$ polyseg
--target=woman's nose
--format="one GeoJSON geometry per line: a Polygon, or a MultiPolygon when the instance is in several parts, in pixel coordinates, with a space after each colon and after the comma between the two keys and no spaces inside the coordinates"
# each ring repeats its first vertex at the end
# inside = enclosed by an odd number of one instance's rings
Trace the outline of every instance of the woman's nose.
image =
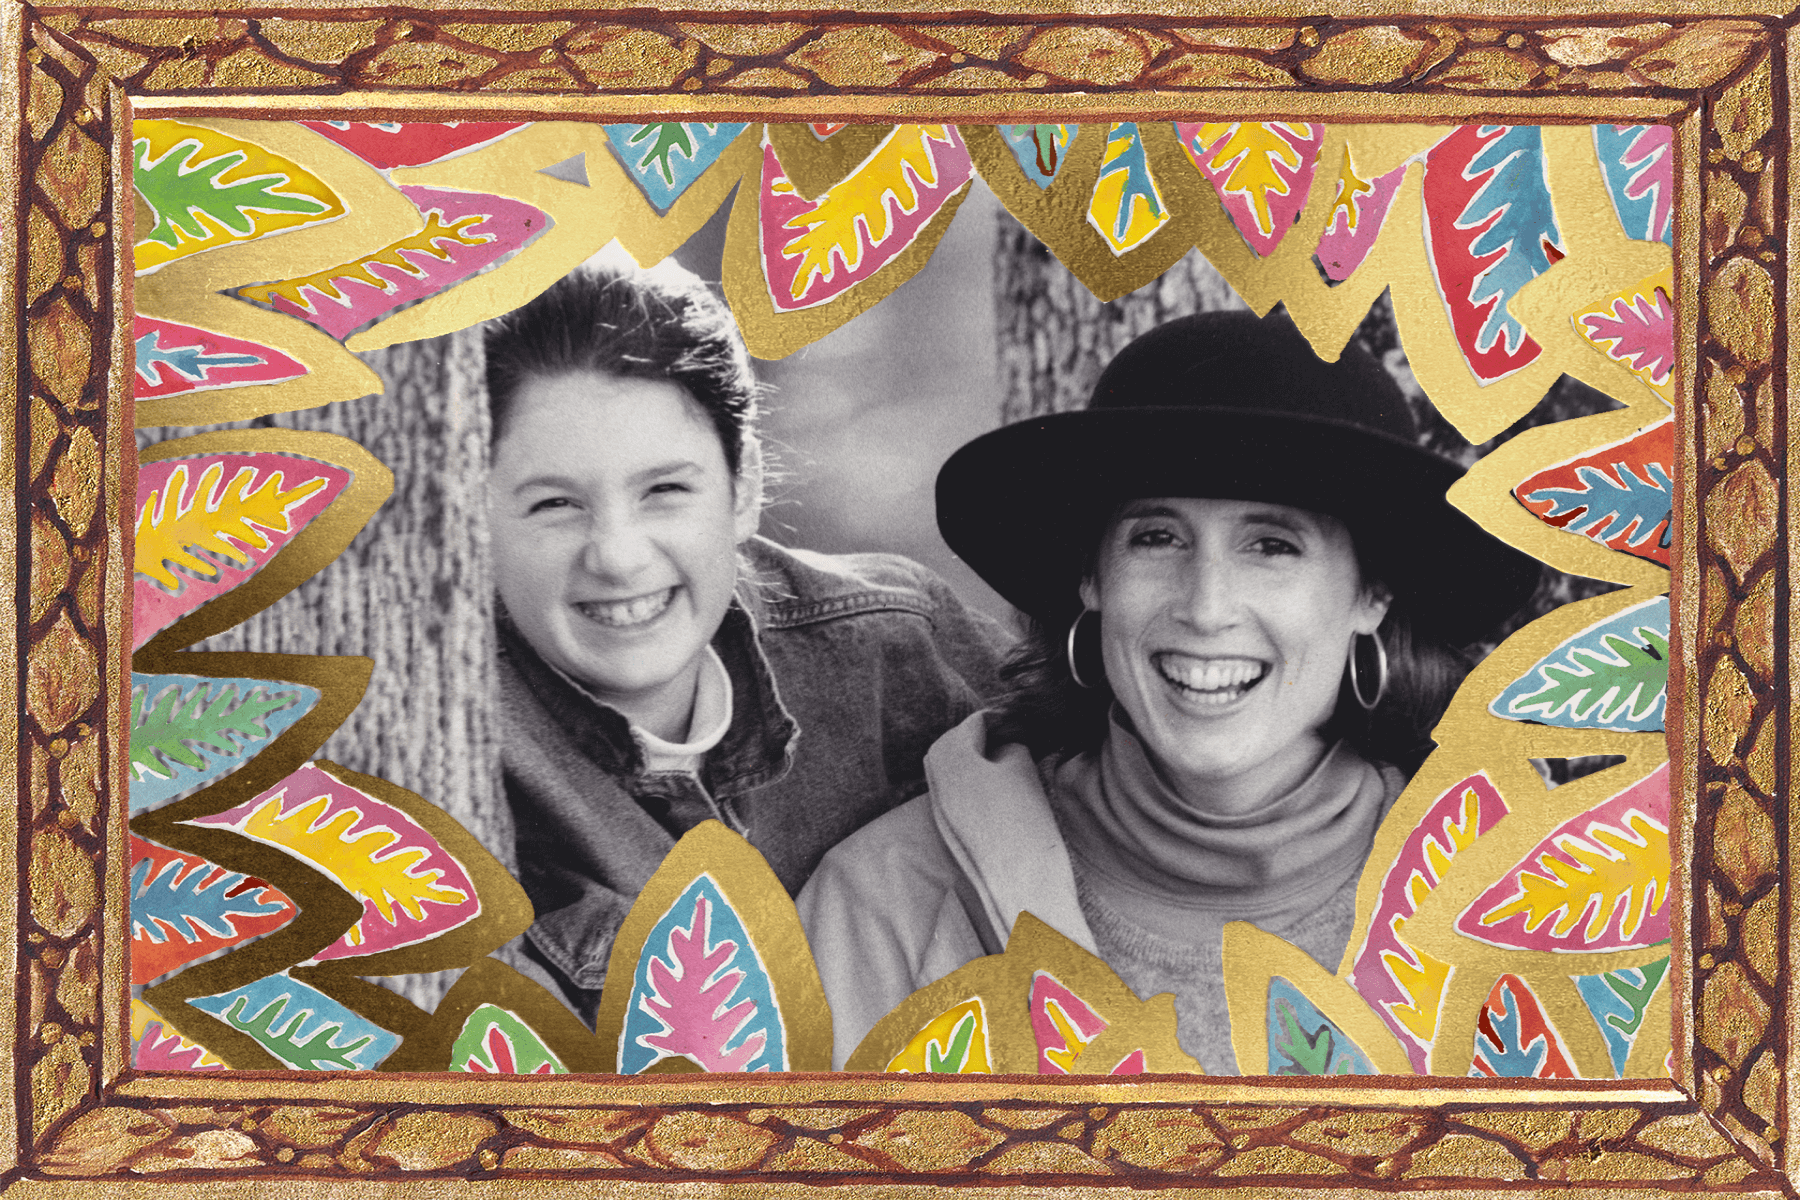
{"type": "Polygon", "coordinates": [[[1208,632],[1231,627],[1241,610],[1240,598],[1227,563],[1207,559],[1197,559],[1190,574],[1188,596],[1180,616],[1199,631],[1208,632]]]}

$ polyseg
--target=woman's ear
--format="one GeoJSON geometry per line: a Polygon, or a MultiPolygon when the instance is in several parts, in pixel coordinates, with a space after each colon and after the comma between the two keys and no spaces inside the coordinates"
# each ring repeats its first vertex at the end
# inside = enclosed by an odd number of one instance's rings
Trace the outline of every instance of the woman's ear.
{"type": "Polygon", "coordinates": [[[734,501],[734,530],[736,542],[742,543],[755,534],[759,526],[764,500],[764,461],[759,439],[746,433],[740,452],[740,468],[733,481],[734,501]]]}
{"type": "Polygon", "coordinates": [[[1096,580],[1090,575],[1083,578],[1078,590],[1079,595],[1085,608],[1091,610],[1098,611],[1100,607],[1099,589],[1096,580]]]}
{"type": "Polygon", "coordinates": [[[1393,598],[1390,590],[1383,584],[1376,582],[1361,588],[1355,626],[1356,633],[1373,635],[1379,629],[1391,606],[1393,598]]]}

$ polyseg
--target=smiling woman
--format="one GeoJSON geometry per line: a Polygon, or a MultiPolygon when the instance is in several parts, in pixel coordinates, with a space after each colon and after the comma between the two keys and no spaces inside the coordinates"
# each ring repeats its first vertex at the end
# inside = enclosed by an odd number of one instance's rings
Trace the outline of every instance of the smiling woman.
{"type": "Polygon", "coordinates": [[[620,923],[677,838],[710,819],[745,835],[793,892],[833,843],[923,789],[922,757],[930,742],[997,693],[996,661],[1007,639],[995,622],[967,611],[934,575],[898,555],[813,555],[754,536],[761,514],[763,463],[755,427],[758,385],[730,314],[697,278],[672,262],[645,270],[619,255],[601,255],[486,330],[489,396],[494,418],[490,514],[498,597],[501,758],[523,882],[538,920],[506,956],[592,1022],[620,923]]]}
{"type": "Polygon", "coordinates": [[[1235,1065],[1221,949],[1227,923],[1242,920],[1291,941],[1328,971],[1341,959],[1355,924],[1357,887],[1380,823],[1431,746],[1429,735],[1469,665],[1452,648],[1481,639],[1530,597],[1540,568],[1451,508],[1443,493],[1462,469],[1420,448],[1402,392],[1367,352],[1353,343],[1335,363],[1322,362],[1284,314],[1210,313],[1171,322],[1129,344],[1103,372],[1088,410],[1019,423],[981,437],[950,458],[938,480],[939,521],[948,543],[1034,623],[1007,666],[1011,695],[946,736],[926,760],[930,793],[873,823],[828,855],[799,901],[828,992],[841,1056],[906,996],[968,961],[1000,949],[1026,910],[1107,963],[1137,996],[1173,993],[1181,1048],[1212,1074],[1235,1065]],[[982,818],[1002,792],[1010,798],[1004,833],[982,818]]]}

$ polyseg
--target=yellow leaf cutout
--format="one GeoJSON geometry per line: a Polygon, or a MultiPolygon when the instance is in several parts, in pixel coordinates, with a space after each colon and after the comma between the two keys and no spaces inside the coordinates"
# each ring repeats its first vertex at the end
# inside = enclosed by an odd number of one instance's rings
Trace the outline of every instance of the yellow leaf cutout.
{"type": "Polygon", "coordinates": [[[1045,1058],[1066,1073],[1074,1074],[1074,1066],[1091,1039],[1083,1037],[1070,1021],[1061,1005],[1054,998],[1045,1001],[1045,1008],[1062,1042],[1062,1047],[1044,1050],[1045,1058]]]}
{"type": "Polygon", "coordinates": [[[1288,184],[1275,169],[1277,162],[1294,171],[1303,166],[1300,154],[1276,129],[1287,129],[1303,140],[1312,135],[1305,125],[1240,122],[1203,124],[1195,140],[1212,153],[1207,166],[1212,171],[1222,170],[1236,158],[1225,181],[1225,191],[1247,194],[1252,205],[1259,230],[1265,234],[1273,233],[1274,221],[1267,199],[1270,194],[1285,196],[1289,191],[1288,184]]]}
{"type": "Polygon", "coordinates": [[[1336,212],[1344,213],[1346,233],[1355,233],[1358,223],[1358,207],[1355,202],[1356,197],[1373,193],[1373,184],[1363,179],[1356,173],[1348,146],[1346,146],[1341,170],[1337,181],[1333,217],[1325,223],[1327,231],[1332,228],[1336,220],[1336,212]]]}
{"type": "MultiPolygon", "coordinates": [[[[1422,952],[1404,940],[1405,918],[1396,913],[1390,920],[1390,928],[1417,962],[1385,950],[1380,957],[1398,986],[1408,995],[1412,1004],[1391,1006],[1389,1010],[1411,1034],[1428,1043],[1435,1036],[1442,996],[1451,970],[1450,964],[1422,952]]],[[[1480,796],[1472,786],[1462,792],[1459,818],[1445,818],[1441,835],[1436,831],[1425,834],[1421,848],[1429,876],[1415,869],[1407,884],[1407,894],[1415,912],[1447,872],[1451,859],[1479,836],[1480,796]]]]}
{"type": "Polygon", "coordinates": [[[440,211],[429,212],[425,227],[418,232],[371,255],[306,276],[275,283],[241,288],[239,294],[256,301],[271,303],[279,296],[306,310],[315,310],[316,304],[303,294],[308,288],[332,302],[349,303],[334,281],[347,281],[365,284],[385,294],[397,290],[395,285],[374,275],[368,268],[378,265],[392,267],[415,277],[423,277],[426,272],[402,256],[403,251],[426,254],[445,262],[451,261],[452,252],[439,246],[475,246],[493,241],[492,235],[468,235],[467,230],[488,220],[486,214],[472,214],[446,224],[440,211]]]}
{"type": "Polygon", "coordinates": [[[328,479],[318,476],[284,491],[282,471],[268,472],[257,485],[257,469],[247,465],[239,468],[229,483],[223,482],[223,463],[208,464],[191,496],[187,494],[188,466],[184,463],[173,469],[162,492],[152,491],[143,505],[137,527],[134,563],[135,574],[177,594],[184,585],[175,568],[207,581],[218,579],[220,563],[244,570],[254,565],[246,549],[267,550],[274,546],[266,533],[291,533],[291,510],[327,485],[328,479]]]}
{"type": "Polygon", "coordinates": [[[887,1065],[884,1071],[922,1073],[930,1070],[929,1059],[946,1057],[957,1050],[959,1027],[966,1021],[973,1021],[973,1028],[961,1050],[961,1065],[958,1073],[991,1073],[984,1006],[978,996],[951,1007],[927,1023],[887,1065]]]}
{"type": "MultiPolygon", "coordinates": [[[[396,906],[415,921],[425,920],[423,902],[454,904],[469,899],[462,890],[438,883],[444,873],[440,868],[414,875],[413,868],[430,855],[425,847],[394,848],[402,836],[386,826],[375,825],[353,836],[348,832],[365,818],[360,808],[343,809],[323,824],[318,823],[333,799],[325,794],[283,812],[284,788],[244,819],[243,834],[292,850],[335,877],[345,889],[373,903],[384,920],[394,925],[396,906]]],[[[363,939],[360,923],[346,935],[352,945],[360,945],[363,939]]]]}
{"type": "MultiPolygon", "coordinates": [[[[849,273],[858,270],[864,253],[864,234],[869,246],[881,246],[893,233],[893,218],[888,206],[890,197],[904,214],[916,211],[920,203],[919,185],[929,189],[937,186],[940,171],[930,143],[955,144],[945,125],[900,125],[858,170],[828,190],[813,208],[790,219],[782,227],[802,230],[780,248],[784,258],[802,258],[789,290],[796,302],[804,296],[816,275],[830,281],[835,276],[830,259],[836,253],[849,273]]],[[[772,191],[792,193],[794,186],[784,179],[775,181],[772,191]]]]}
{"type": "Polygon", "coordinates": [[[1527,871],[1519,873],[1520,895],[1483,915],[1480,923],[1491,926],[1521,912],[1526,915],[1526,930],[1532,931],[1554,916],[1553,937],[1565,937],[1592,910],[1583,936],[1591,942],[1606,930],[1615,912],[1622,909],[1621,934],[1628,939],[1635,933],[1645,916],[1660,910],[1669,890],[1670,853],[1668,832],[1642,813],[1631,813],[1625,832],[1599,824],[1589,828],[1589,840],[1571,835],[1557,839],[1557,849],[1575,861],[1571,864],[1549,854],[1539,855],[1538,863],[1549,876],[1527,871]]]}

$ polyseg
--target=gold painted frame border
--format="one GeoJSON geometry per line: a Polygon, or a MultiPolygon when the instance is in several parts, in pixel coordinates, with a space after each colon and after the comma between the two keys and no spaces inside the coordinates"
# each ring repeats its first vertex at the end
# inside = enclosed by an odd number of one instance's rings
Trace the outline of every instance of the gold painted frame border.
{"type": "Polygon", "coordinates": [[[1794,1195],[1800,1115],[1789,1056],[1799,1020],[1790,871],[1790,522],[1786,322],[1796,309],[1791,12],[1727,0],[1587,4],[1525,0],[1500,19],[1436,0],[1340,0],[1337,15],[1305,17],[1280,0],[1115,0],[1106,16],[1074,15],[1049,0],[887,0],[824,13],[795,0],[687,0],[680,11],[447,0],[427,9],[121,3],[71,8],[0,0],[0,188],[0,332],[11,358],[0,557],[18,582],[0,650],[20,700],[0,713],[0,783],[17,799],[0,811],[0,844],[13,848],[22,891],[0,910],[0,951],[15,990],[0,1006],[0,1170],[19,1195],[304,1195],[350,1180],[406,1194],[506,1195],[659,1189],[777,1193],[802,1183],[857,1197],[1006,1182],[1059,1189],[1229,1187],[1255,1192],[1527,1191],[1584,1185],[1623,1195],[1701,1190],[1794,1195]],[[698,115],[743,119],[1079,119],[1197,113],[1337,120],[1667,121],[1677,127],[1678,438],[1687,450],[1676,513],[1676,668],[1670,684],[1677,809],[1675,1078],[1668,1084],[1371,1078],[1350,1083],[1139,1078],[1129,1083],[855,1077],[654,1077],[596,1082],[239,1072],[197,1077],[128,1070],[124,917],[124,713],[129,535],[118,500],[132,479],[125,133],[133,113],[162,116],[408,117],[698,115]]]}

